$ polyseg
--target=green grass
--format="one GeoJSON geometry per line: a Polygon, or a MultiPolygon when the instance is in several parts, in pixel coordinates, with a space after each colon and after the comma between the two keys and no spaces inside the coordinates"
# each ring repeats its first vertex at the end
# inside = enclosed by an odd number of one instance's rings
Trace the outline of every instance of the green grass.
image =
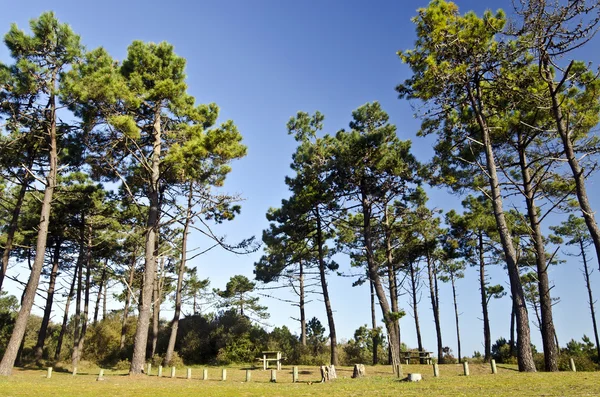
{"type": "Polygon", "coordinates": [[[177,368],[177,378],[171,380],[169,368],[164,370],[162,379],[156,376],[156,368],[152,369],[151,376],[128,377],[123,371],[105,370],[105,381],[96,381],[97,371],[82,372],[76,376],[63,372],[54,372],[51,379],[46,379],[46,370],[29,370],[14,369],[12,377],[0,377],[0,396],[61,396],[99,396],[103,397],[122,396],[158,397],[219,396],[264,396],[268,397],[289,396],[333,397],[338,396],[415,396],[600,396],[600,373],[571,372],[526,374],[509,367],[499,367],[498,375],[491,375],[488,365],[470,364],[470,377],[462,376],[462,365],[440,365],[440,377],[435,379],[430,365],[403,365],[403,373],[417,372],[423,374],[423,381],[415,383],[403,382],[396,378],[389,366],[366,367],[367,377],[359,379],[351,379],[352,368],[348,367],[337,367],[338,380],[323,384],[319,383],[320,377],[317,367],[299,367],[300,383],[292,383],[292,366],[284,366],[277,374],[277,383],[269,383],[270,371],[253,370],[251,382],[245,383],[245,367],[227,367],[227,381],[221,381],[221,367],[207,367],[209,379],[205,381],[201,380],[203,367],[193,367],[191,380],[186,380],[186,368],[177,368]]]}

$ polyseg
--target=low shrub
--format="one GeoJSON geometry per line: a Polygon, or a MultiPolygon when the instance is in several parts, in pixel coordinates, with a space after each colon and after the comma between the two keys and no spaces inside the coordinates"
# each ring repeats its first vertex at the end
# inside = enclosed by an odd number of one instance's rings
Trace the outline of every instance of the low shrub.
{"type": "Polygon", "coordinates": [[[116,370],[122,371],[123,370],[129,370],[131,365],[129,360],[125,359],[126,360],[121,360],[116,363],[113,367],[116,370]]]}

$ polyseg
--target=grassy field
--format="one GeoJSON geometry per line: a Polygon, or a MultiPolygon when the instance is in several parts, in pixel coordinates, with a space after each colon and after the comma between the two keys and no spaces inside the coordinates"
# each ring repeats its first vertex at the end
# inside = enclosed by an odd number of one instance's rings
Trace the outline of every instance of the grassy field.
{"type": "Polygon", "coordinates": [[[171,370],[165,369],[162,379],[156,376],[156,369],[152,370],[151,376],[129,377],[122,371],[105,370],[105,381],[96,381],[98,371],[81,372],[76,377],[66,372],[54,371],[51,379],[46,379],[46,370],[27,370],[15,369],[10,377],[0,377],[0,396],[61,396],[99,396],[103,397],[122,396],[158,397],[219,396],[309,396],[313,397],[354,396],[571,396],[600,396],[600,373],[569,372],[524,374],[518,372],[513,368],[499,366],[498,375],[491,375],[488,365],[471,365],[469,377],[462,376],[462,365],[440,365],[440,378],[434,378],[430,365],[403,365],[403,374],[417,372],[423,374],[423,381],[415,383],[404,382],[394,376],[389,366],[366,367],[367,377],[359,379],[351,379],[352,368],[348,367],[337,368],[338,380],[319,384],[320,376],[317,367],[299,367],[300,383],[292,383],[292,367],[284,366],[277,374],[277,383],[269,383],[270,371],[253,370],[251,382],[245,383],[245,367],[227,367],[227,381],[221,381],[221,368],[208,367],[208,380],[201,380],[203,367],[193,367],[191,380],[186,380],[186,368],[178,368],[175,379],[169,378],[171,370]]]}

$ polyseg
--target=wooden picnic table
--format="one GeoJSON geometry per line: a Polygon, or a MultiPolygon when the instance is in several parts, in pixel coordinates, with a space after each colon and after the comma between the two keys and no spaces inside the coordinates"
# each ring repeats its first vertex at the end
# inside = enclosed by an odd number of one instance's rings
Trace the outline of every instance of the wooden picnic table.
{"type": "Polygon", "coordinates": [[[406,364],[410,364],[411,359],[417,360],[418,359],[420,364],[431,364],[433,352],[419,351],[408,351],[406,352],[402,352],[401,355],[403,354],[404,359],[406,364]]]}
{"type": "Polygon", "coordinates": [[[267,370],[269,367],[269,362],[275,361],[276,363],[277,370],[281,370],[281,367],[282,355],[281,351],[263,351],[262,353],[261,351],[262,357],[263,358],[257,358],[258,361],[262,361],[263,365],[263,370],[267,370]]]}

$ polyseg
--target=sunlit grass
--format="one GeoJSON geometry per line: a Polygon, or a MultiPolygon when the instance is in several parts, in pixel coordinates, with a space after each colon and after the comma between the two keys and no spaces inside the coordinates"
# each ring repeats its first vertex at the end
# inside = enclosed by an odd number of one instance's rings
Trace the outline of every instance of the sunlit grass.
{"type": "Polygon", "coordinates": [[[157,368],[153,368],[150,376],[128,377],[125,371],[104,370],[104,381],[96,381],[98,370],[81,371],[76,377],[67,372],[54,371],[51,379],[46,379],[46,370],[28,370],[14,369],[12,377],[0,378],[0,396],[100,396],[104,397],[119,396],[167,396],[171,397],[206,396],[327,396],[555,396],[600,396],[600,373],[571,372],[526,374],[517,372],[514,368],[499,366],[499,373],[492,376],[489,366],[470,364],[470,377],[462,376],[462,365],[440,365],[440,378],[434,378],[431,365],[403,365],[403,374],[417,372],[423,374],[423,381],[416,383],[403,382],[396,377],[389,366],[367,367],[367,377],[359,379],[351,379],[352,367],[337,367],[338,380],[321,384],[318,367],[299,367],[300,383],[292,383],[292,366],[284,366],[277,374],[277,383],[270,383],[270,371],[253,369],[250,383],[245,382],[246,367],[227,367],[227,381],[221,381],[221,367],[208,367],[208,380],[201,380],[203,367],[192,367],[192,379],[186,380],[186,368],[177,368],[175,380],[170,378],[170,368],[164,368],[162,378],[157,377],[157,368]]]}

